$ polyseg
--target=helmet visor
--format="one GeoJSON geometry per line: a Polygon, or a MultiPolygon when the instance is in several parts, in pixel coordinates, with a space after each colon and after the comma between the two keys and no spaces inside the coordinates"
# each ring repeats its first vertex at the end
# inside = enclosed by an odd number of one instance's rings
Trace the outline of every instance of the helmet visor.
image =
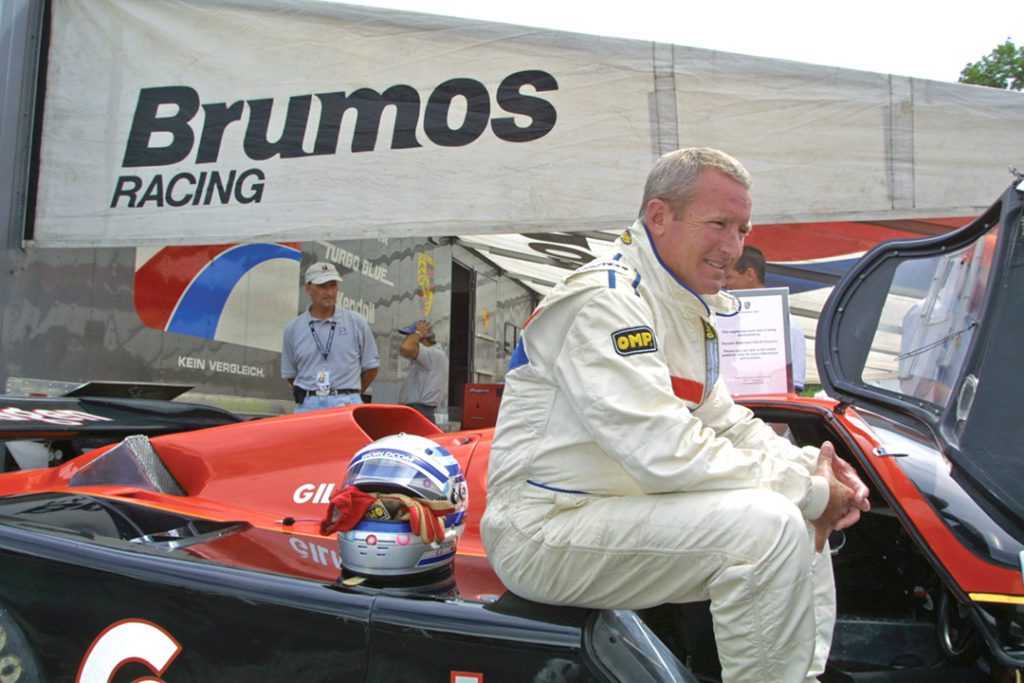
{"type": "Polygon", "coordinates": [[[344,485],[354,485],[358,487],[371,486],[376,490],[406,491],[429,500],[440,500],[449,498],[451,483],[451,474],[424,458],[405,452],[393,449],[374,449],[358,454],[348,468],[344,485]]]}

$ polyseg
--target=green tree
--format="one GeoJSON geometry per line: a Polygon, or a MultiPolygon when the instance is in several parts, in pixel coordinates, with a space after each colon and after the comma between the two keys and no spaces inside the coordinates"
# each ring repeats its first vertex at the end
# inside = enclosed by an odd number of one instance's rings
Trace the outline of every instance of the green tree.
{"type": "Polygon", "coordinates": [[[960,74],[959,82],[1011,90],[1024,90],[1024,45],[1018,48],[1011,39],[1007,38],[1006,42],[996,47],[989,55],[985,56],[978,62],[967,64],[960,74]]]}

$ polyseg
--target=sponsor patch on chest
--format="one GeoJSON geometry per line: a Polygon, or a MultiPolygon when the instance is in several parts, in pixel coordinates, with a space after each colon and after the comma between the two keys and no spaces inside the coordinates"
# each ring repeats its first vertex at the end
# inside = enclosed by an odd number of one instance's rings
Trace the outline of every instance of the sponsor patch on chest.
{"type": "Polygon", "coordinates": [[[616,331],[611,335],[616,353],[623,356],[653,352],[658,350],[657,340],[652,329],[646,326],[639,326],[616,331]]]}

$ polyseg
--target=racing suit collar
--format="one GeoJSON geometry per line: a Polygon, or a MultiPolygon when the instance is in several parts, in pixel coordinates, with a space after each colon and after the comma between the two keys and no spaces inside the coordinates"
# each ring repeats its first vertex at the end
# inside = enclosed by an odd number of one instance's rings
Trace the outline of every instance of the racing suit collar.
{"type": "Polygon", "coordinates": [[[737,314],[740,308],[738,299],[725,290],[721,290],[715,295],[700,295],[683,283],[663,262],[650,236],[646,224],[639,218],[616,242],[616,246],[637,263],[646,276],[652,280],[658,290],[666,296],[673,297],[680,295],[680,289],[684,292],[684,296],[691,296],[702,305],[707,315],[714,313],[718,315],[731,316],[737,314]]]}

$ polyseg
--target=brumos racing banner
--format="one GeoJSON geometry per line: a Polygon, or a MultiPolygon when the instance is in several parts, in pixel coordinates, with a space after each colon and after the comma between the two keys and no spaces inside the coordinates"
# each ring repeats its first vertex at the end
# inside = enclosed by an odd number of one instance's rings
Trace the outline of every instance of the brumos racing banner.
{"type": "Polygon", "coordinates": [[[248,241],[338,240],[369,237],[615,227],[635,214],[644,177],[653,157],[649,97],[654,88],[649,44],[619,40],[585,41],[583,36],[313,1],[54,0],[43,116],[37,207],[33,238],[39,246],[87,246],[209,244],[248,241]]]}

